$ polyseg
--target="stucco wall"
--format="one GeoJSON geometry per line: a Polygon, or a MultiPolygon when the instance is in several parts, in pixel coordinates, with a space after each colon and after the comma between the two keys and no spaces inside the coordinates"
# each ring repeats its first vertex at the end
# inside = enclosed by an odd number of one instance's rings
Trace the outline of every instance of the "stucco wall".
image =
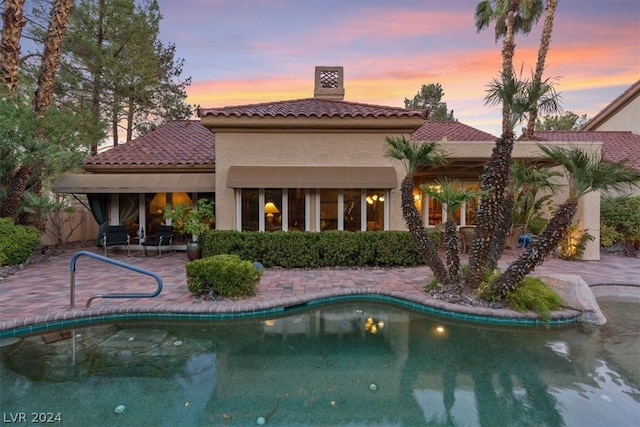
{"type": "Polygon", "coordinates": [[[630,102],[601,124],[594,130],[601,131],[629,131],[635,134],[640,134],[640,97],[637,97],[630,102]]]}
{"type": "MultiPolygon", "coordinates": [[[[230,166],[249,166],[253,165],[268,166],[392,166],[396,171],[398,187],[405,173],[401,163],[384,157],[384,151],[386,147],[386,134],[372,133],[287,133],[283,132],[267,133],[228,133],[217,131],[216,136],[216,228],[221,229],[235,229],[236,217],[234,190],[227,187],[227,177],[230,166]]],[[[388,202],[390,209],[389,219],[391,229],[400,230],[405,229],[400,210],[399,191],[392,191],[388,202]]]]}

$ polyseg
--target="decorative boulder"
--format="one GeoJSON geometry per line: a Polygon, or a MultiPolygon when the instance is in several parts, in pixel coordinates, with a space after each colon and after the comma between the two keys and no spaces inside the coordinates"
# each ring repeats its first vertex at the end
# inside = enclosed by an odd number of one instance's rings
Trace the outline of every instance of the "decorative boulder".
{"type": "Polygon", "coordinates": [[[547,274],[545,275],[535,275],[540,279],[561,298],[565,306],[582,312],[579,318],[580,322],[593,325],[603,325],[608,321],[602,312],[592,291],[585,281],[581,277],[576,275],[547,274]]]}

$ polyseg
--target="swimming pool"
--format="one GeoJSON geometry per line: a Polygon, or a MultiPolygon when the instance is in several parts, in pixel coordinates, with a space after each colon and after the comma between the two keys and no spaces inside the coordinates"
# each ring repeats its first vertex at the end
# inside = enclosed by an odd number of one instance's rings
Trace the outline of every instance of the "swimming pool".
{"type": "Polygon", "coordinates": [[[419,425],[459,425],[614,426],[634,425],[640,415],[640,374],[638,370],[640,331],[639,302],[607,298],[598,299],[610,322],[594,330],[578,325],[541,329],[460,323],[391,305],[362,301],[318,306],[280,317],[200,322],[126,321],[30,337],[1,348],[0,380],[2,387],[1,406],[5,422],[24,416],[27,421],[42,419],[71,426],[114,426],[297,425],[380,426],[419,425]]]}

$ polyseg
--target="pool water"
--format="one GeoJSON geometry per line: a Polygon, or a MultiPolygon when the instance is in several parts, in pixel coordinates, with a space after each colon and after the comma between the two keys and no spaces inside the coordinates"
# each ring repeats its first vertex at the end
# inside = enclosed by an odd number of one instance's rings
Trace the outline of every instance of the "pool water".
{"type": "Polygon", "coordinates": [[[23,413],[29,422],[35,415],[68,426],[233,426],[268,425],[291,426],[617,426],[636,425],[640,415],[640,302],[611,299],[598,299],[610,322],[594,330],[577,325],[558,328],[506,327],[454,322],[393,306],[362,302],[327,305],[277,318],[198,322],[123,322],[31,337],[1,348],[1,406],[5,422],[23,413]]]}

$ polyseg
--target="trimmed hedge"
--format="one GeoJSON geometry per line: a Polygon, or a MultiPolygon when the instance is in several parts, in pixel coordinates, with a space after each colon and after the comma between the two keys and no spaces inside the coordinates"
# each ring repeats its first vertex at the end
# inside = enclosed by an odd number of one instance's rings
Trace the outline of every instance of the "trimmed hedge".
{"type": "Polygon", "coordinates": [[[0,218],[0,266],[8,265],[12,266],[21,264],[27,261],[39,245],[41,239],[40,232],[34,227],[19,225],[15,225],[11,219],[7,218],[0,218]]]}
{"type": "Polygon", "coordinates": [[[224,297],[236,298],[254,295],[260,280],[263,271],[255,267],[252,262],[242,260],[236,255],[217,255],[188,262],[186,263],[187,286],[190,293],[199,294],[213,292],[224,297]]]}
{"type": "MultiPolygon", "coordinates": [[[[369,232],[329,231],[320,233],[312,232],[242,232],[226,230],[211,230],[202,236],[203,248],[203,257],[224,254],[234,254],[245,260],[258,261],[266,267],[301,268],[335,267],[342,266],[356,267],[373,266],[414,266],[424,264],[424,259],[415,246],[411,235],[405,231],[383,231],[369,232]]],[[[436,229],[435,236],[440,236],[436,229]]]]}

